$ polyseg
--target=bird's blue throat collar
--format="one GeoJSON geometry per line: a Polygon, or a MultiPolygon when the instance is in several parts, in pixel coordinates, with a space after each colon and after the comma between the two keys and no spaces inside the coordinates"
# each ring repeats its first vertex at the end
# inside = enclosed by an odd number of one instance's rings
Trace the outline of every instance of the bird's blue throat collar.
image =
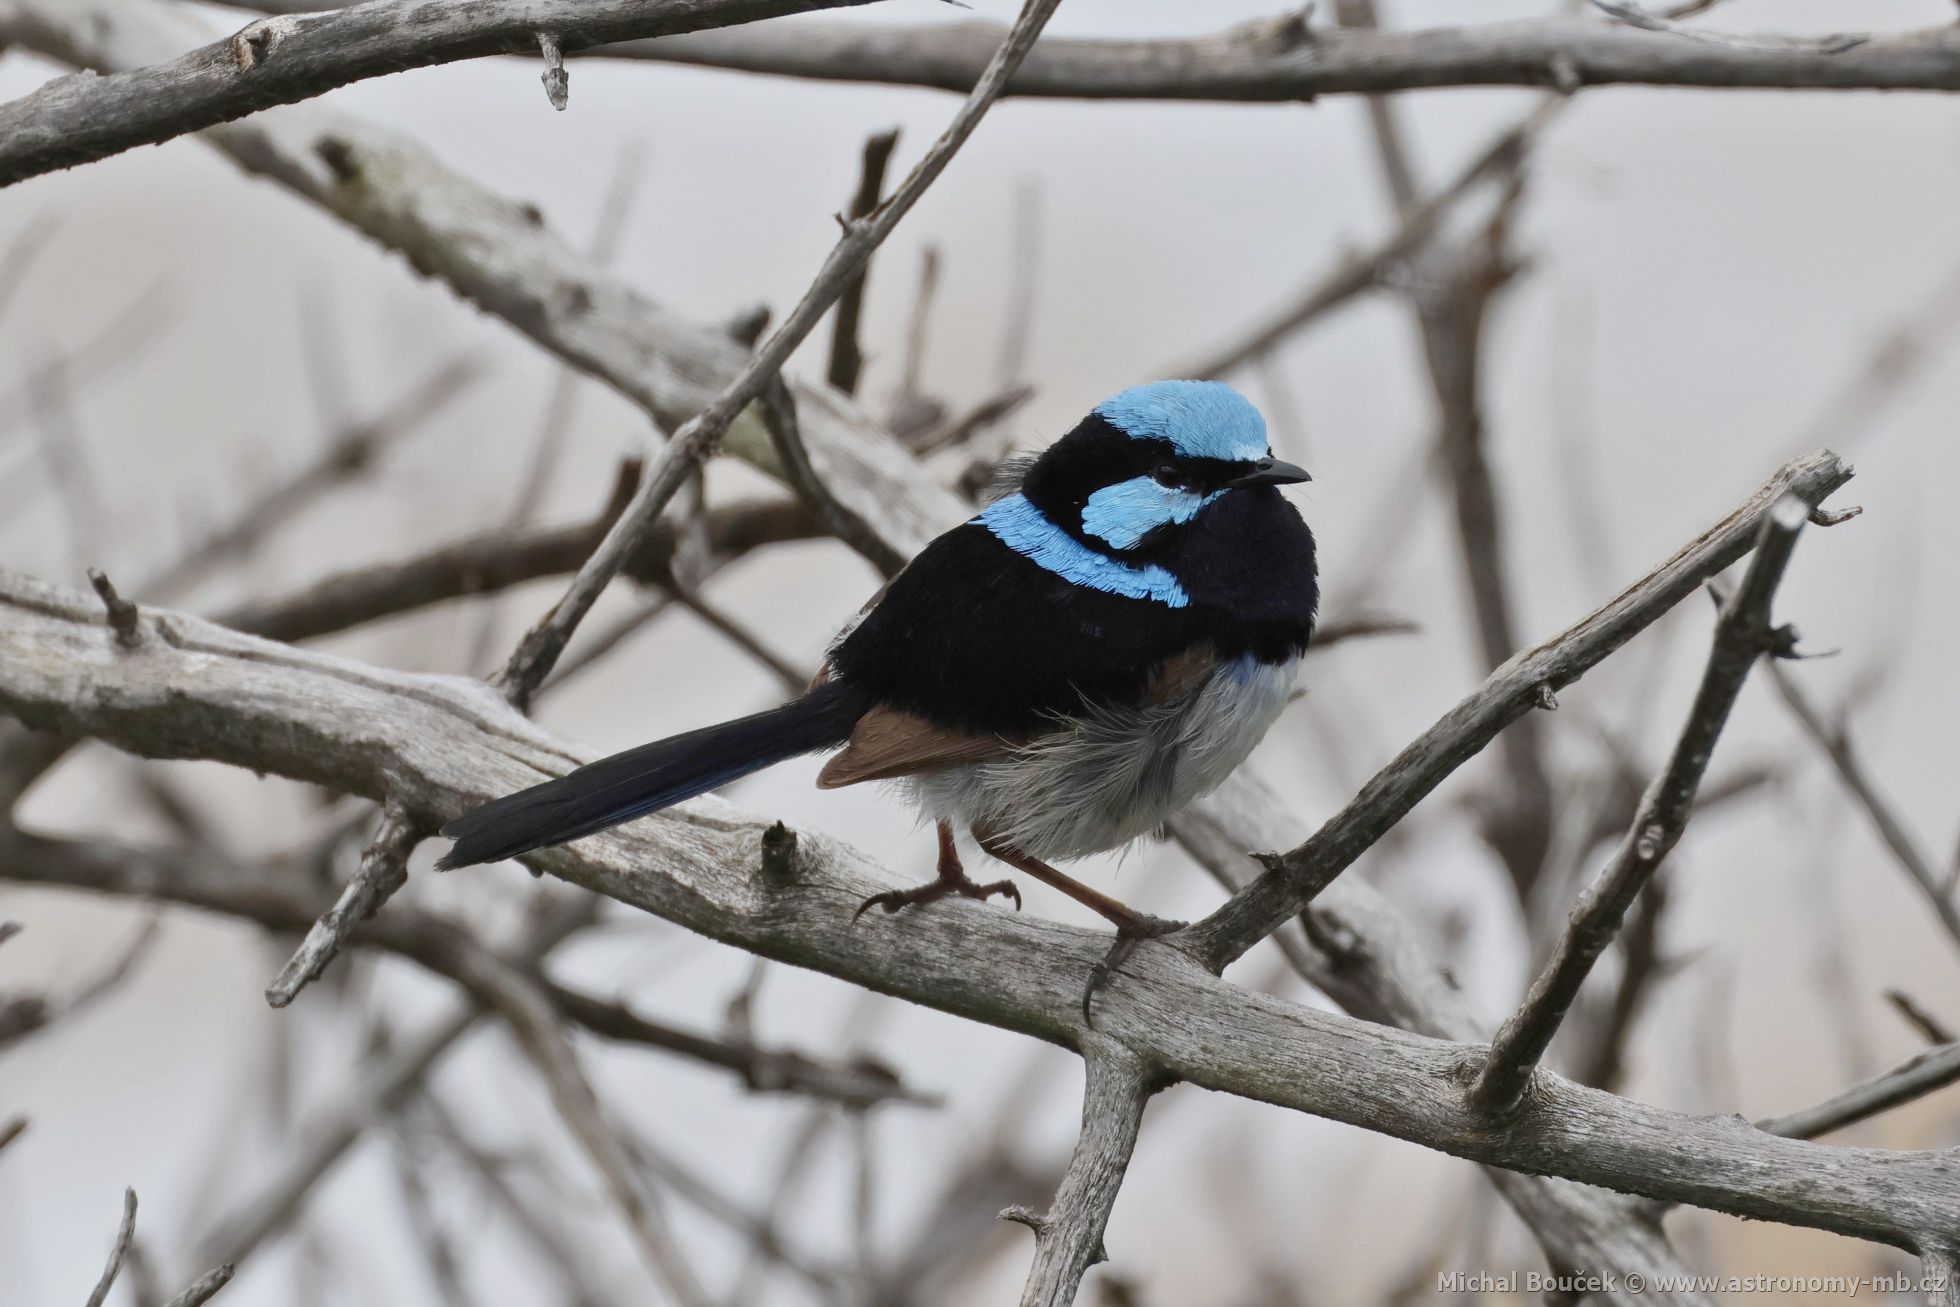
{"type": "Polygon", "coordinates": [[[974,520],[1014,551],[1048,571],[1078,585],[1108,593],[1158,602],[1174,609],[1190,605],[1190,597],[1174,576],[1160,565],[1132,565],[1091,549],[1054,523],[1022,494],[1014,494],[993,503],[974,520]]]}

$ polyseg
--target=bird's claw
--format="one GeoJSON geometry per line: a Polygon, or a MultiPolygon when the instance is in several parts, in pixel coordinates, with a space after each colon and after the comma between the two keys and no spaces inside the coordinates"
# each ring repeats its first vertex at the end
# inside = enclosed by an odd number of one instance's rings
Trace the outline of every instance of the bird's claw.
{"type": "Polygon", "coordinates": [[[1142,941],[1171,934],[1183,928],[1188,923],[1137,913],[1129,921],[1118,924],[1118,931],[1107,953],[1091,968],[1082,998],[1082,1010],[1085,1024],[1093,1025],[1092,1002],[1095,994],[1109,979],[1142,941]]]}
{"type": "Polygon", "coordinates": [[[962,875],[943,876],[934,881],[908,889],[886,891],[871,896],[862,901],[853,914],[853,925],[867,911],[876,906],[888,914],[894,914],[907,907],[930,902],[949,896],[959,896],[983,901],[997,894],[1012,900],[1015,911],[1021,910],[1021,897],[1017,886],[1010,881],[1004,880],[983,884],[962,875]]]}

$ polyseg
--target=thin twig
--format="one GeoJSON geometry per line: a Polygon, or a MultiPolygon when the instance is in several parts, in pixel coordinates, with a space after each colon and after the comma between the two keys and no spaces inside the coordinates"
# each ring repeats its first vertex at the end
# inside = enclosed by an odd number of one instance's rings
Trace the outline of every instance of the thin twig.
{"type": "Polygon", "coordinates": [[[1937,1044],[1953,1043],[1960,1039],[1951,1028],[1927,1010],[1910,995],[1898,989],[1887,989],[1884,996],[1906,1021],[1930,1043],[1937,1044]]]}
{"type": "Polygon", "coordinates": [[[234,1276],[235,1265],[228,1263],[219,1266],[202,1276],[182,1292],[168,1302],[164,1307],[200,1307],[226,1286],[234,1276]]]}
{"type": "Polygon", "coordinates": [[[1685,830],[1702,776],[1745,680],[1761,655],[1779,653],[1770,615],[1773,598],[1808,515],[1809,506],[1792,496],[1778,501],[1766,515],[1744,581],[1723,607],[1703,678],[1688,719],[1663,772],[1650,786],[1618,850],[1572,910],[1570,921],[1519,1009],[1503,1025],[1492,1042],[1491,1053],[1468,1094],[1474,1106],[1493,1115],[1510,1112],[1526,1094],[1533,1074],[1595,962],[1617,935],[1629,905],[1658,869],[1685,830]]]}
{"type": "Polygon", "coordinates": [[[33,369],[27,382],[41,452],[67,526],[72,563],[78,572],[84,569],[88,559],[106,557],[112,543],[107,535],[108,510],[101,484],[93,467],[81,424],[76,415],[73,382],[66,359],[54,358],[33,369]]]}
{"type": "Polygon", "coordinates": [[[314,1115],[295,1154],[285,1160],[273,1177],[215,1220],[197,1246],[199,1261],[235,1264],[292,1221],[322,1178],[330,1172],[365,1132],[408,1094],[467,1032],[475,1028],[483,1015],[473,1004],[458,1008],[400,1041],[391,1053],[333,1096],[332,1110],[314,1115]]]}
{"type": "Polygon", "coordinates": [[[86,1307],[102,1307],[114,1285],[129,1251],[134,1234],[137,1211],[137,1197],[133,1188],[126,1188],[120,1224],[106,1264],[86,1303],[86,1307]]]}
{"type": "Polygon", "coordinates": [[[475,996],[492,1004],[544,1081],[558,1113],[602,1176],[649,1270],[681,1307],[708,1307],[709,1299],[691,1268],[686,1251],[671,1229],[656,1196],[649,1191],[627,1145],[609,1121],[546,992],[525,973],[484,950],[467,958],[475,996]]]}
{"type": "Polygon", "coordinates": [[[926,403],[922,387],[924,363],[929,336],[931,313],[939,282],[940,255],[936,246],[928,243],[921,248],[920,267],[908,324],[899,385],[892,426],[901,433],[916,426],[922,428],[931,424],[899,420],[926,403]]]}
{"type": "MultiPolygon", "coordinates": [[[[564,445],[575,425],[584,378],[576,368],[560,362],[538,426],[530,458],[504,522],[504,535],[530,523],[554,482],[564,445]]],[[[637,141],[621,149],[587,253],[595,266],[603,271],[614,264],[645,169],[645,151],[637,141]]],[[[502,610],[498,604],[486,604],[462,666],[474,670],[485,665],[495,647],[502,610]]]]}
{"type": "Polygon", "coordinates": [[[999,391],[1009,393],[1024,382],[1037,311],[1037,301],[1040,288],[1041,192],[1038,182],[1025,177],[1015,186],[1013,206],[1013,240],[1009,258],[1010,276],[1007,305],[1003,318],[994,382],[999,391]]]}
{"type": "Polygon", "coordinates": [[[134,649],[139,643],[139,612],[137,606],[120,595],[106,574],[97,568],[89,568],[86,573],[91,585],[103,602],[109,623],[116,634],[118,645],[125,649],[134,649]]]}
{"type": "Polygon", "coordinates": [[[985,399],[965,411],[907,437],[906,444],[917,456],[924,457],[943,449],[965,445],[983,431],[1000,423],[1024,406],[1036,393],[1032,386],[1018,384],[985,399]]]}
{"type": "Polygon", "coordinates": [[[1828,758],[1841,781],[1908,878],[1926,898],[1945,931],[1960,943],[1960,904],[1956,904],[1951,886],[1907,829],[1902,817],[1875,785],[1853,747],[1847,728],[1831,726],[1791,673],[1780,667],[1771,667],[1771,683],[1804,730],[1828,758]]]}
{"type": "MultiPolygon", "coordinates": [[[[474,535],[408,557],[339,572],[289,592],[246,602],[216,617],[231,628],[290,643],[309,640],[448,601],[500,591],[535,580],[574,572],[605,534],[616,513],[610,509],[586,523],[514,530],[501,528],[474,535]]],[[[769,545],[813,539],[824,532],[814,513],[798,502],[780,498],[742,500],[709,509],[705,521],[708,544],[717,556],[727,561],[769,545]]],[[[628,561],[622,575],[643,584],[660,585],[669,579],[678,546],[677,532],[663,518],[628,561]]]]}
{"type": "Polygon", "coordinates": [[[895,576],[909,560],[883,538],[881,534],[830,491],[811,461],[797,418],[794,394],[778,375],[764,388],[758,405],[790,485],[817,514],[831,534],[872,563],[887,578],[895,576]]]}
{"type": "Polygon", "coordinates": [[[1606,14],[1632,27],[1682,38],[1691,41],[1736,50],[1762,52],[1790,52],[1829,55],[1841,54],[1867,42],[1871,37],[1861,34],[1834,34],[1816,37],[1762,36],[1740,36],[1687,26],[1676,21],[1674,17],[1654,13],[1626,0],[1590,0],[1593,5],[1606,14]]]}
{"type": "Polygon", "coordinates": [[[589,1251],[573,1246],[568,1232],[519,1191],[497,1159],[464,1133],[460,1123],[439,1095],[425,1091],[420,1103],[432,1116],[442,1141],[461,1159],[474,1178],[476,1186],[496,1201],[555,1271],[563,1283],[571,1307],[604,1307],[612,1295],[595,1275],[589,1251]]]}
{"type": "MultiPolygon", "coordinates": [[[[860,339],[863,300],[869,267],[868,262],[839,294],[833,316],[833,329],[827,372],[828,383],[848,396],[856,393],[864,362],[860,339]]],[[[897,127],[868,137],[863,147],[859,182],[846,215],[851,222],[862,220],[875,210],[882,194],[888,165],[900,135],[897,127]]]]}
{"type": "Polygon", "coordinates": [[[771,673],[786,693],[792,696],[801,694],[811,682],[813,670],[795,666],[771,649],[742,623],[701,593],[676,583],[672,591],[676,601],[750,659],[771,673]]]}
{"type": "MultiPolygon", "coordinates": [[[[160,910],[152,909],[112,960],[98,975],[80,985],[70,993],[55,1000],[32,994],[0,1004],[0,1047],[5,1047],[35,1032],[72,1017],[115,992],[135,971],[148,954],[161,931],[162,919],[160,910]]],[[[0,835],[8,828],[0,823],[0,835]]]]}
{"type": "Polygon", "coordinates": [[[293,955],[264,992],[266,1000],[273,1008],[287,1007],[304,987],[320,976],[357,926],[371,917],[408,881],[407,863],[417,844],[425,837],[430,827],[410,814],[400,803],[386,803],[379,829],[363,853],[357,868],[333,908],[316,922],[293,955]]]}
{"type": "Polygon", "coordinates": [[[1486,180],[1512,165],[1523,149],[1552,122],[1567,101],[1563,96],[1548,97],[1466,163],[1451,180],[1406,215],[1388,238],[1362,253],[1344,258],[1338,266],[1320,275],[1285,307],[1227,344],[1162,372],[1161,375],[1219,379],[1265,354],[1323,316],[1365,292],[1378,287],[1428,241],[1461,200],[1486,180]]]}
{"type": "Polygon", "coordinates": [[[1796,1139],[1813,1139],[1924,1096],[1960,1080],[1960,1043],[1947,1043],[1919,1053],[1893,1069],[1807,1109],[1759,1121],[1756,1127],[1769,1133],[1796,1139]]]}
{"type": "Polygon", "coordinates": [[[197,541],[160,570],[140,581],[134,591],[150,600],[176,595],[221,561],[244,554],[270,532],[291,522],[307,504],[372,468],[380,454],[408,434],[420,430],[485,374],[481,364],[472,356],[461,353],[440,364],[371,418],[351,423],[332,433],[309,462],[256,495],[231,521],[197,541]]]}
{"type": "Polygon", "coordinates": [[[1007,78],[1025,55],[1061,0],[1029,0],[986,72],[952,121],[891,197],[865,219],[850,224],[796,307],[763,341],[744,368],[711,404],[678,430],[646,472],[634,499],[555,607],[525,637],[498,678],[498,685],[515,706],[524,707],[553,665],[578,624],[696,465],[713,451],[732,422],[759,395],[872,254],[944,170],[1003,90],[1007,78]]]}

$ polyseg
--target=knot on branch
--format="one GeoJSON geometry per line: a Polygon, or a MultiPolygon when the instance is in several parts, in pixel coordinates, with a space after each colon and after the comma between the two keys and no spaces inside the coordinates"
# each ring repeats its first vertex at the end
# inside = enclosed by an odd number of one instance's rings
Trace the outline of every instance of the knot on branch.
{"type": "Polygon", "coordinates": [[[360,172],[353,144],[345,138],[336,136],[322,136],[315,145],[314,151],[333,176],[336,182],[344,186],[352,184],[358,179],[360,172]]]}
{"type": "Polygon", "coordinates": [[[298,22],[293,16],[275,16],[259,20],[243,28],[230,39],[229,46],[235,65],[240,72],[249,72],[270,58],[286,37],[298,31],[298,22]]]}
{"type": "MultiPolygon", "coordinates": [[[[1033,1232],[1038,1242],[1050,1236],[1052,1226],[1049,1218],[1025,1205],[1016,1204],[1004,1209],[998,1214],[997,1219],[1024,1225],[1033,1232]]],[[[1093,1266],[1109,1261],[1106,1245],[1099,1239],[1086,1265],[1093,1266]]]]}
{"type": "Polygon", "coordinates": [[[1547,72],[1550,85],[1561,94],[1569,96],[1584,88],[1584,77],[1578,65],[1569,52],[1557,51],[1548,59],[1547,72]]]}
{"type": "Polygon", "coordinates": [[[103,571],[91,567],[87,573],[89,581],[106,608],[108,623],[114,631],[118,645],[127,650],[135,648],[141,643],[138,606],[121,596],[103,571]]]}
{"type": "Polygon", "coordinates": [[[761,874],[766,885],[773,889],[784,889],[795,883],[799,873],[798,836],[784,822],[777,821],[765,830],[761,837],[761,874]]]}
{"type": "Polygon", "coordinates": [[[562,112],[568,108],[569,94],[569,75],[564,65],[562,50],[556,33],[538,32],[540,51],[546,65],[540,79],[545,89],[549,103],[556,110],[562,112]]]}

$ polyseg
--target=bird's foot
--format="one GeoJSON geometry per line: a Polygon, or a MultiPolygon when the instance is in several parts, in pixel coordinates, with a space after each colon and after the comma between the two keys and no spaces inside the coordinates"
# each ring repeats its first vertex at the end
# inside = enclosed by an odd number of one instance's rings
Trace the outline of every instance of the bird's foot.
{"type": "Polygon", "coordinates": [[[1117,919],[1117,934],[1104,958],[1092,967],[1082,998],[1082,1009],[1085,1023],[1093,1025],[1091,1008],[1093,997],[1142,941],[1172,934],[1189,923],[1160,918],[1147,914],[1130,911],[1126,919],[1117,919]]]}
{"type": "Polygon", "coordinates": [[[1007,879],[984,884],[975,881],[956,868],[949,871],[943,867],[937,879],[910,889],[887,891],[865,898],[852,917],[853,924],[867,911],[876,906],[888,914],[894,914],[907,907],[935,901],[950,896],[964,897],[983,901],[996,894],[1011,899],[1016,912],[1021,909],[1021,898],[1017,886],[1007,879]]]}

